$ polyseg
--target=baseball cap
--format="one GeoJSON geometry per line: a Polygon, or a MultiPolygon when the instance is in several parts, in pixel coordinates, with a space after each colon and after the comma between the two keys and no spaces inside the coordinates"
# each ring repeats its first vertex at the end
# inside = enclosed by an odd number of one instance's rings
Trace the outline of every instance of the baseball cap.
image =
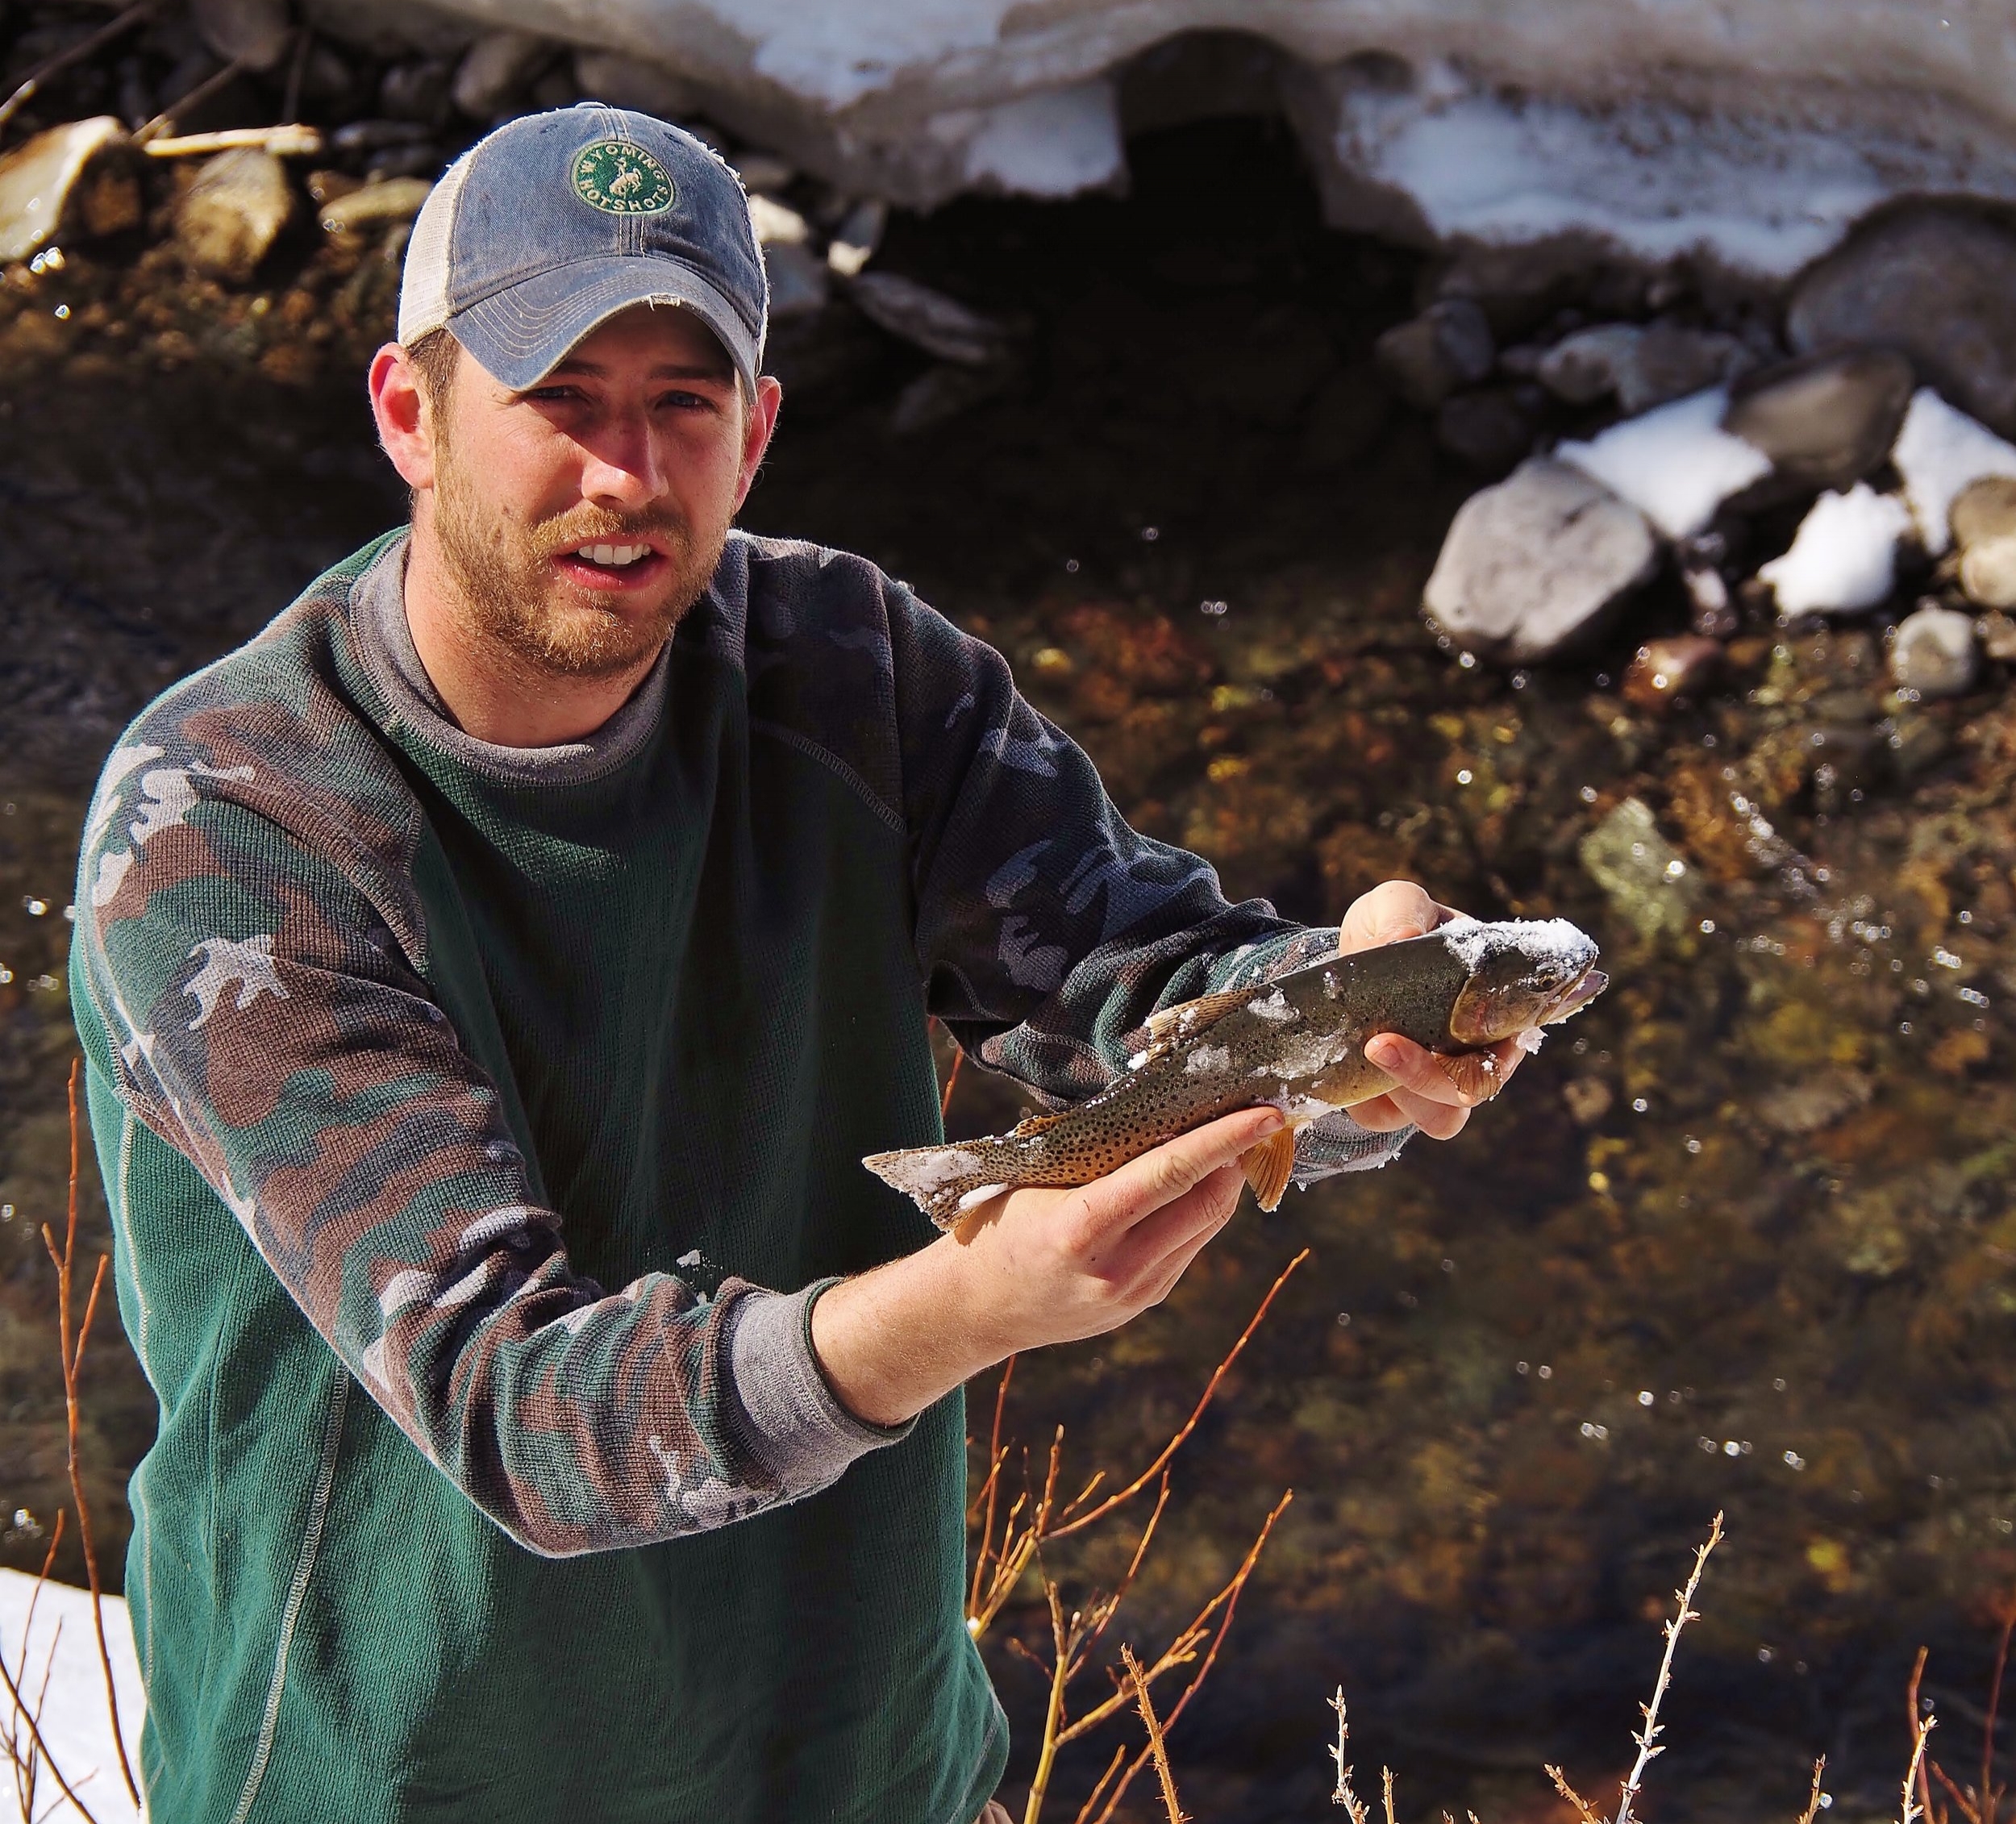
{"type": "Polygon", "coordinates": [[[420,210],[404,260],[397,333],[402,345],[444,327],[501,384],[518,390],[537,383],[598,324],[631,306],[646,302],[690,308],[717,336],[753,394],[767,327],[768,283],[746,197],[733,170],[694,136],[637,111],[587,102],[515,119],[481,139],[450,165],[420,210]]]}

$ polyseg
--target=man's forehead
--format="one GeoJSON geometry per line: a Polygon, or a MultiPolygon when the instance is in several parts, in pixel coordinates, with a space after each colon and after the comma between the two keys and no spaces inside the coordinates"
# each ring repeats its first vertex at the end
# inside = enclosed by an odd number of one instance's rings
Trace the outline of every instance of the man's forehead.
{"type": "Polygon", "coordinates": [[[551,372],[584,372],[618,364],[629,366],[643,361],[684,375],[731,378],[734,364],[721,340],[695,312],[674,304],[644,302],[630,306],[597,326],[572,348],[551,372]]]}

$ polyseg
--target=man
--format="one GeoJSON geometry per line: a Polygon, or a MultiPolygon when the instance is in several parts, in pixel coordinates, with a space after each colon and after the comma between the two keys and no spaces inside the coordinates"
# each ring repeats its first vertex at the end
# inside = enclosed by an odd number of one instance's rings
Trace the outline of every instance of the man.
{"type": "MultiPolygon", "coordinates": [[[[1264,1108],[1201,1128],[1084,1190],[1006,1195],[945,1238],[857,1162],[939,1135],[927,1012],[983,1060],[1062,1102],[1109,1080],[1127,1034],[1156,1007],[1296,964],[1338,941],[1223,898],[1206,865],[1131,832],[1078,750],[1017,698],[1004,663],[859,558],[730,531],[777,423],[780,389],[760,368],[767,294],[745,201],[731,173],[689,136],[638,115],[592,106],[514,121],[452,167],[415,225],[398,329],[369,376],[381,441],[413,493],[412,520],[320,578],[260,635],[152,706],[107,762],[84,844],[73,984],[127,1331],[162,1403],[159,1437],[134,1479],[128,1587],[150,1705],[142,1761],[156,1818],[197,1820],[839,1820],[969,1824],[1004,1768],[1006,1726],[963,1621],[963,1380],[1014,1351],[1106,1331],[1160,1299],[1234,1210],[1239,1156],[1280,1125],[1264,1108]]],[[[1413,1126],[1447,1137],[1466,1110],[1424,1053],[1393,1036],[1371,1042],[1404,1086],[1302,1137],[1304,1174],[1384,1161],[1413,1126]]],[[[1441,915],[1418,889],[1393,886],[1355,908],[1347,944],[1413,935],[1441,915]]]]}

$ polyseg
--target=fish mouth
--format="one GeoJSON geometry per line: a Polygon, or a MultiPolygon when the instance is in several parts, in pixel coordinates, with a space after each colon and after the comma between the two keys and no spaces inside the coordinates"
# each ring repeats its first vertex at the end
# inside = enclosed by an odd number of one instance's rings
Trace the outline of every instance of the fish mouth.
{"type": "Polygon", "coordinates": [[[1460,993],[1447,1020],[1451,1036],[1461,1044],[1477,1047],[1490,1045],[1518,1031],[1561,1021],[1577,1011],[1607,986],[1608,977],[1591,965],[1556,989],[1527,980],[1492,984],[1482,977],[1473,977],[1460,993]]]}
{"type": "Polygon", "coordinates": [[[1600,994],[1608,985],[1609,978],[1602,971],[1592,968],[1559,993],[1543,1014],[1539,1024],[1557,1023],[1576,1014],[1600,994]]]}

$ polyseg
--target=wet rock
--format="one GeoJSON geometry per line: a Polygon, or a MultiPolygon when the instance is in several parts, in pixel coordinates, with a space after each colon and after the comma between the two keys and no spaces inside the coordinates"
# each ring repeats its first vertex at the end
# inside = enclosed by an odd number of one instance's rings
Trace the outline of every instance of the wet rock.
{"type": "Polygon", "coordinates": [[[1376,369],[1363,364],[1335,370],[1320,384],[1308,407],[1303,428],[1302,455],[1305,461],[1318,468],[1347,464],[1362,456],[1377,443],[1392,414],[1392,397],[1376,369]]]}
{"type": "Polygon", "coordinates": [[[1767,1126],[1785,1135],[1804,1135],[1823,1129],[1867,1106],[1875,1093],[1872,1080],[1861,1072],[1831,1071],[1765,1091],[1754,1103],[1756,1114],[1767,1126]]]}
{"type": "Polygon", "coordinates": [[[1911,516],[1904,502],[1894,496],[1878,494],[1865,483],[1858,483],[1846,493],[1824,493],[1806,516],[1788,552],[1760,568],[1757,577],[1772,589],[1780,612],[1788,616],[1860,612],[1884,602],[1894,587],[1897,548],[1910,528],[1911,516]]]}
{"type": "Polygon", "coordinates": [[[1921,375],[1966,411],[2003,434],[2016,434],[2016,234],[1980,214],[1951,205],[1922,204],[1904,208],[1872,223],[1810,270],[1795,287],[1786,316],[1788,335],[1797,352],[1822,352],[1851,346],[1885,346],[1909,356],[1921,375]]]}
{"type": "Polygon", "coordinates": [[[447,58],[426,58],[397,63],[385,72],[380,86],[380,107],[387,119],[438,126],[446,115],[456,65],[447,58]]]}
{"type": "Polygon", "coordinates": [[[240,61],[251,69],[263,72],[277,69],[290,47],[294,31],[285,0],[191,0],[190,15],[207,47],[224,63],[240,61]]]}
{"type": "Polygon", "coordinates": [[[573,60],[573,81],[581,98],[633,109],[662,119],[673,119],[693,112],[698,98],[692,85],[672,70],[622,52],[598,49],[577,50],[573,60]]]}
{"type": "Polygon", "coordinates": [[[1901,780],[1908,783],[1922,776],[1945,759],[1952,750],[1953,737],[1945,724],[1932,714],[1906,710],[1897,715],[1887,738],[1886,756],[1889,765],[1901,780]]]}
{"type": "Polygon", "coordinates": [[[1543,658],[1594,635],[1618,603],[1650,577],[1657,563],[1658,545],[1643,517],[1589,477],[1548,458],[1531,460],[1506,481],[1470,498],[1456,515],[1424,594],[1424,606],[1437,624],[1464,647],[1519,663],[1543,658]]]}
{"type": "Polygon", "coordinates": [[[772,242],[763,244],[763,253],[769,282],[769,314],[773,322],[813,314],[824,309],[830,298],[831,276],[824,260],[801,243],[772,242]]]}
{"type": "Polygon", "coordinates": [[[1539,365],[1538,377],[1556,396],[1570,403],[1586,406],[1614,394],[1626,414],[1636,414],[1731,379],[1755,359],[1735,337],[1661,322],[1652,325],[1606,324],[1572,332],[1548,352],[1539,365]]]}
{"type": "Polygon", "coordinates": [[[117,119],[107,115],[53,127],[35,135],[0,160],[0,264],[25,259],[54,235],[94,158],[125,139],[125,129],[117,119]]]}
{"type": "Polygon", "coordinates": [[[1570,1079],[1562,1085],[1561,1096],[1572,1118],[1580,1126],[1593,1126],[1600,1122],[1613,1105],[1615,1094],[1607,1081],[1596,1077],[1570,1079]]]}
{"type": "Polygon", "coordinates": [[[1004,391],[1013,377],[1011,367],[1002,362],[982,368],[949,364],[936,364],[909,382],[900,393],[889,415],[889,427],[893,435],[910,435],[950,420],[1004,391]]]}
{"type": "Polygon", "coordinates": [[[781,191],[793,181],[798,175],[797,169],[787,160],[771,154],[747,148],[737,151],[731,160],[746,189],[753,192],[781,191]]]}
{"type": "Polygon", "coordinates": [[[1649,642],[1639,648],[1626,673],[1622,692],[1627,700],[1640,707],[1656,710],[1668,708],[1678,698],[1696,697],[1714,678],[1723,661],[1723,648],[1715,639],[1697,635],[1668,636],[1649,642]]]}
{"type": "Polygon", "coordinates": [[[1972,483],[1988,477],[2016,477],[2016,448],[1952,406],[1928,387],[1915,394],[1892,452],[1892,461],[1900,474],[1921,542],[1934,556],[1945,552],[1951,541],[1951,514],[1953,505],[1972,483]]]}
{"type": "Polygon", "coordinates": [[[798,245],[807,241],[810,231],[806,219],[793,209],[768,197],[756,193],[748,198],[753,227],[760,245],[785,244],[798,245]]]}
{"type": "Polygon", "coordinates": [[[918,347],[941,360],[970,366],[985,365],[1001,359],[1006,352],[1012,338],[1002,321],[974,310],[918,281],[892,273],[862,273],[852,285],[850,294],[861,313],[885,331],[918,347]]]}
{"type": "Polygon", "coordinates": [[[550,41],[535,35],[512,31],[496,31],[483,34],[473,43],[456,67],[451,86],[451,96],[456,107],[464,115],[477,121],[489,121],[518,95],[555,50],[550,41]]]}
{"type": "Polygon", "coordinates": [[[2016,477],[1988,477],[1972,482],[1956,498],[1949,516],[1951,530],[1961,552],[1960,581],[1968,598],[1981,606],[2000,610],[2016,606],[2016,477]]]}
{"type": "Polygon", "coordinates": [[[2016,662],[2016,621],[2006,613],[1993,612],[1981,616],[1975,626],[1983,655],[1989,660],[2001,663],[2016,662]]]}
{"type": "Polygon", "coordinates": [[[322,206],[319,219],[321,227],[330,232],[355,232],[390,223],[408,221],[418,214],[433,186],[430,181],[414,177],[401,177],[367,184],[322,206]]]}
{"type": "Polygon", "coordinates": [[[1439,445],[1471,468],[1493,477],[1508,474],[1531,449],[1536,424],[1514,389],[1505,387],[1491,387],[1454,395],[1444,401],[1436,413],[1435,435],[1439,445]]]}
{"type": "Polygon", "coordinates": [[[1693,634],[1718,640],[1729,639],[1739,630],[1741,622],[1733,603],[1726,579],[1714,564],[1697,562],[1682,565],[1681,575],[1689,602],[1689,625],[1693,634]]]}
{"type": "Polygon", "coordinates": [[[206,161],[175,208],[176,240],[193,266],[235,284],[248,279],[293,215],[294,194],[280,160],[262,149],[247,148],[223,152],[206,161]]]}
{"type": "MultiPolygon", "coordinates": [[[[1814,790],[1817,809],[1835,809],[1881,785],[1894,765],[1895,754],[1890,735],[1880,727],[1860,720],[1825,723],[1804,731],[1797,757],[1814,790]]],[[[1864,711],[1867,706],[1857,703],[1854,710],[1864,711]]]]}
{"type": "Polygon", "coordinates": [[[1859,350],[1834,356],[1810,357],[1756,373],[1734,388],[1722,427],[1769,456],[1776,479],[1793,489],[1843,488],[1869,473],[1886,458],[1902,425],[1914,389],[1914,372],[1905,357],[1888,350],[1859,350]]]}
{"type": "Polygon", "coordinates": [[[830,268],[842,277],[852,278],[860,273],[879,247],[887,223],[887,206],[878,199],[868,199],[848,210],[833,233],[827,253],[830,268]]]}
{"type": "Polygon", "coordinates": [[[1898,626],[1890,652],[1890,673],[1899,689],[1925,699],[1962,694],[1972,686],[1977,673],[1979,656],[1972,617],[1943,606],[1926,605],[1918,609],[1898,626]]]}
{"type": "Polygon", "coordinates": [[[1684,540],[1702,532],[1723,502],[1769,473],[1769,460],[1760,451],[1720,427],[1728,398],[1722,389],[1710,389],[1614,426],[1589,442],[1564,442],[1555,452],[1560,460],[1581,470],[1640,510],[1668,538],[1684,540]]]}
{"type": "Polygon", "coordinates": [[[1420,410],[1433,410],[1458,389],[1475,385],[1490,375],[1497,356],[1490,326],[1481,306],[1471,298],[1447,298],[1434,304],[1419,317],[1384,332],[1375,344],[1375,360],[1401,397],[1420,410]]]}
{"type": "Polygon", "coordinates": [[[1694,927],[1699,892],[1697,877],[1679,852],[1660,834],[1649,807],[1635,797],[1625,799],[1581,839],[1577,852],[1582,866],[1606,895],[1614,911],[1648,942],[1681,935],[1694,927]]]}

